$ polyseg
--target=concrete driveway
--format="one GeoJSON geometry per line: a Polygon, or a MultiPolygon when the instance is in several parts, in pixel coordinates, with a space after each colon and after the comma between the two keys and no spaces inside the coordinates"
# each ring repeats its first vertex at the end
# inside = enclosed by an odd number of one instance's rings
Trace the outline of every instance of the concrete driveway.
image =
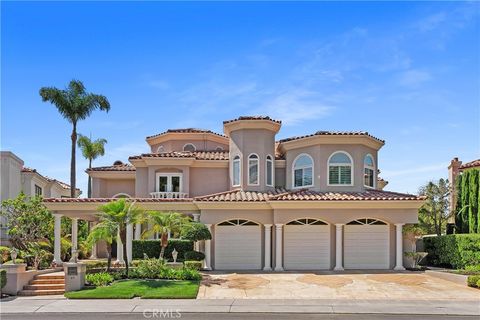
{"type": "Polygon", "coordinates": [[[401,300],[437,300],[480,301],[480,290],[475,289],[423,273],[413,273],[409,272],[401,273],[383,271],[379,272],[345,273],[340,274],[326,273],[211,273],[206,275],[202,282],[197,299],[223,299],[227,298],[242,299],[371,299],[388,300],[392,299],[401,300]]]}

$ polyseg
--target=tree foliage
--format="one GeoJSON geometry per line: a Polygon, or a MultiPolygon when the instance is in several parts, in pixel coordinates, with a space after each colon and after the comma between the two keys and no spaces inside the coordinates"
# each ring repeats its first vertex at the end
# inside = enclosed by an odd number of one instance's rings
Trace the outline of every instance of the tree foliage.
{"type": "Polygon", "coordinates": [[[479,213],[480,203],[480,169],[470,169],[464,171],[457,179],[456,189],[457,195],[457,202],[455,208],[455,221],[457,233],[480,233],[480,217],[479,213]]]}
{"type": "Polygon", "coordinates": [[[105,219],[93,227],[86,241],[86,242],[90,247],[100,241],[104,241],[106,243],[107,259],[107,271],[109,271],[111,267],[112,253],[112,244],[118,232],[118,224],[113,222],[112,220],[107,220],[105,219]]]}
{"type": "Polygon", "coordinates": [[[186,224],[182,230],[181,235],[183,239],[189,240],[194,242],[204,240],[211,240],[212,237],[210,232],[208,228],[203,224],[198,222],[193,222],[186,224]]]}
{"type": "MultiPolygon", "coordinates": [[[[79,135],[78,145],[81,149],[83,157],[89,161],[89,170],[92,166],[92,161],[96,159],[96,158],[105,154],[105,149],[104,147],[107,142],[107,139],[99,139],[93,140],[88,137],[83,135],[79,135]]],[[[88,190],[87,194],[90,199],[91,196],[91,178],[89,174],[88,181],[88,190]]]]}
{"type": "Polygon", "coordinates": [[[441,235],[444,231],[446,227],[446,222],[451,214],[449,211],[449,194],[450,192],[448,180],[444,179],[440,179],[437,181],[431,181],[420,188],[419,195],[426,197],[426,201],[419,210],[419,226],[427,233],[441,235]]]}

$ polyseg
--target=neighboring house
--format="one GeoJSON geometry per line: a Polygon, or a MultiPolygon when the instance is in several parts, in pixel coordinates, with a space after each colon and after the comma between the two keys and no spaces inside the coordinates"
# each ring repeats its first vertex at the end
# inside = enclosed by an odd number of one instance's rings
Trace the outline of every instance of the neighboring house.
{"type": "MultiPolygon", "coordinates": [[[[42,175],[35,170],[24,166],[24,161],[10,151],[0,151],[1,169],[1,180],[0,201],[15,198],[22,192],[28,197],[37,196],[41,196],[45,198],[55,198],[70,197],[70,186],[58,180],[47,177],[42,175]]],[[[1,245],[7,245],[8,241],[7,230],[2,216],[0,231],[0,241],[1,245]]],[[[77,190],[77,195],[80,195],[80,190],[77,190]]]]}
{"type": "MultiPolygon", "coordinates": [[[[457,184],[456,180],[459,174],[466,170],[473,169],[480,169],[480,159],[474,160],[463,164],[457,157],[452,159],[450,164],[448,168],[449,174],[449,179],[451,191],[449,197],[450,212],[452,213],[455,212],[457,202],[456,195],[457,195],[456,188],[456,184],[457,184]]],[[[454,224],[455,222],[455,218],[452,214],[449,220],[449,223],[454,224]]]]}
{"type": "MultiPolygon", "coordinates": [[[[92,199],[46,199],[45,203],[56,215],[58,222],[62,214],[73,218],[74,229],[77,219],[95,220],[95,213],[99,205],[120,197],[129,197],[145,209],[182,212],[207,225],[213,234],[212,241],[204,241],[203,250],[206,254],[205,267],[219,270],[246,269],[267,270],[390,269],[403,270],[402,225],[418,222],[418,208],[423,204],[423,198],[413,195],[382,191],[387,182],[378,177],[378,152],[385,142],[365,132],[341,132],[319,131],[315,133],[276,141],[275,137],[281,126],[281,122],[267,117],[241,117],[224,122],[224,135],[201,129],[183,129],[171,130],[145,138],[152,152],[129,157],[129,164],[117,162],[110,166],[92,168],[86,172],[92,177],[92,199]]],[[[139,238],[145,226],[136,225],[128,227],[127,254],[131,258],[131,238],[139,238]]],[[[121,246],[117,246],[117,259],[122,260],[121,246]]],[[[55,256],[58,262],[60,258],[58,239],[55,256]]],[[[98,254],[104,254],[98,245],[98,254]]]]}

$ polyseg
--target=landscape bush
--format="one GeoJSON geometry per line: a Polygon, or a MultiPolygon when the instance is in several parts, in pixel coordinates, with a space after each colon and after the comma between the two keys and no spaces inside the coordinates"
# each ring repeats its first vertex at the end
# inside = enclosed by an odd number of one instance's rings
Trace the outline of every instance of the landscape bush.
{"type": "Polygon", "coordinates": [[[111,274],[104,272],[98,272],[100,273],[88,274],[86,276],[86,282],[92,285],[97,286],[106,286],[113,282],[114,278],[111,274]]]}
{"type": "MultiPolygon", "coordinates": [[[[133,259],[142,259],[146,256],[150,258],[158,258],[160,255],[161,246],[160,245],[160,240],[132,240],[132,255],[133,259]]],[[[164,256],[166,260],[173,260],[172,253],[174,248],[178,253],[178,257],[177,261],[182,262],[185,252],[192,251],[193,249],[193,242],[188,240],[182,240],[177,239],[173,240],[169,240],[168,245],[166,248],[164,256]]]]}
{"type": "Polygon", "coordinates": [[[1,271],[0,269],[0,293],[2,289],[6,286],[7,280],[7,275],[6,270],[2,269],[1,271]]]}
{"type": "Polygon", "coordinates": [[[184,267],[188,269],[199,270],[202,268],[202,262],[200,261],[184,261],[184,267]]]}
{"type": "Polygon", "coordinates": [[[184,255],[184,260],[187,261],[201,261],[205,259],[205,254],[201,252],[197,251],[186,251],[184,255]]]}
{"type": "Polygon", "coordinates": [[[476,287],[480,288],[480,286],[478,284],[480,281],[480,275],[470,275],[469,277],[468,275],[467,282],[468,286],[472,287],[476,287]]]}
{"type": "Polygon", "coordinates": [[[5,246],[0,246],[0,263],[4,263],[4,262],[9,260],[10,258],[10,248],[5,246]]]}
{"type": "Polygon", "coordinates": [[[451,267],[457,269],[461,269],[473,265],[480,265],[480,234],[455,234],[451,235],[448,235],[423,238],[425,252],[428,252],[427,261],[429,265],[443,267],[451,267]]]}
{"type": "Polygon", "coordinates": [[[135,268],[130,271],[129,278],[150,279],[158,279],[181,280],[200,280],[202,275],[196,270],[190,269],[185,267],[180,269],[175,269],[168,266],[161,259],[153,258],[148,259],[140,260],[135,268]]]}

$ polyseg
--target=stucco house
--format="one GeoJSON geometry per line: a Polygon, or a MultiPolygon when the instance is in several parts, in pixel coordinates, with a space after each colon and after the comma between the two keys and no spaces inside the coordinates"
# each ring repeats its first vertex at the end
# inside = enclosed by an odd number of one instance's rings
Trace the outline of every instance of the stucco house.
{"type": "MultiPolygon", "coordinates": [[[[11,151],[0,151],[1,180],[0,193],[0,202],[7,199],[15,198],[22,192],[28,197],[37,196],[57,198],[70,197],[70,186],[64,182],[42,175],[34,169],[24,166],[24,161],[11,151]]],[[[3,217],[1,217],[0,226],[0,245],[9,245],[6,225],[3,217]]],[[[82,193],[77,188],[77,196],[82,193]]]]}
{"type": "MultiPolygon", "coordinates": [[[[302,136],[276,140],[276,135],[281,127],[281,121],[256,116],[238,118],[224,122],[224,135],[201,129],[182,129],[170,130],[145,138],[152,152],[129,157],[129,163],[116,162],[112,166],[98,167],[86,171],[92,178],[92,198],[49,198],[44,201],[56,217],[56,232],[55,259],[58,263],[60,258],[59,230],[61,214],[75,219],[72,228],[76,228],[76,218],[94,221],[98,206],[118,197],[130,197],[145,209],[172,210],[186,214],[206,224],[214,237],[201,246],[206,255],[205,269],[228,270],[299,270],[388,269],[403,270],[402,225],[417,222],[417,210],[424,201],[418,196],[380,190],[387,183],[378,177],[378,152],[385,142],[365,132],[340,132],[320,131],[302,136]]],[[[146,226],[136,225],[128,228],[127,255],[131,257],[131,240],[138,237],[146,226]]],[[[94,254],[101,255],[102,247],[97,245],[94,254]]],[[[117,256],[122,258],[121,246],[117,246],[117,256]]]]}

